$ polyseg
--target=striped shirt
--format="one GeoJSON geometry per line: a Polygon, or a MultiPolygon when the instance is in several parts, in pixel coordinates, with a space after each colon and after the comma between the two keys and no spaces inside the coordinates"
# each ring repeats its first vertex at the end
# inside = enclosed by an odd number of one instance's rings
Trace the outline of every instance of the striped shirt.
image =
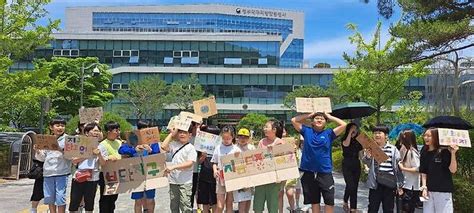
{"type": "Polygon", "coordinates": [[[389,158],[385,161],[378,165],[379,164],[375,161],[374,163],[378,166],[379,171],[386,172],[393,174],[393,166],[392,162],[393,156],[393,152],[394,148],[387,143],[382,149],[384,152],[389,158]]]}

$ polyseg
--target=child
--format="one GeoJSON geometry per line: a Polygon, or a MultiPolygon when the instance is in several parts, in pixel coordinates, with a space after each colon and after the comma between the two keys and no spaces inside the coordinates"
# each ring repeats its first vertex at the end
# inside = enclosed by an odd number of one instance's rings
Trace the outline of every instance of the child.
{"type": "Polygon", "coordinates": [[[320,207],[321,195],[324,199],[325,207],[325,212],[330,213],[334,212],[334,197],[335,193],[334,184],[334,180],[332,174],[332,159],[331,154],[332,148],[332,144],[336,137],[344,132],[347,124],[342,120],[327,113],[316,112],[318,113],[305,114],[299,115],[291,119],[291,121],[294,127],[304,138],[304,145],[301,160],[300,171],[303,171],[303,175],[301,179],[304,197],[304,204],[311,204],[312,212],[315,213],[320,213],[320,207]],[[338,126],[333,129],[325,129],[327,121],[334,121],[338,126]],[[311,127],[303,125],[303,124],[306,119],[312,119],[311,127]]]}
{"type": "Polygon", "coordinates": [[[234,129],[230,126],[224,126],[221,131],[222,143],[215,148],[213,156],[211,160],[213,164],[213,169],[214,175],[217,181],[216,187],[217,199],[217,212],[219,213],[223,212],[224,206],[225,205],[226,212],[230,213],[233,212],[233,197],[231,192],[226,192],[225,184],[223,177],[223,166],[220,158],[226,155],[235,153],[241,151],[238,147],[233,144],[234,136],[235,136],[234,129]]]}
{"type": "Polygon", "coordinates": [[[59,150],[36,150],[36,159],[44,162],[43,169],[43,173],[44,181],[43,185],[44,199],[44,203],[48,205],[50,212],[55,213],[57,212],[64,213],[66,206],[66,192],[68,177],[71,171],[71,161],[64,158],[63,153],[65,142],[65,127],[66,123],[64,119],[60,118],[55,118],[49,124],[49,128],[53,135],[57,137],[59,148],[59,150]]]}
{"type": "MultiPolygon", "coordinates": [[[[94,201],[96,194],[99,177],[100,173],[99,168],[98,158],[99,157],[95,156],[90,158],[77,158],[72,160],[73,164],[78,166],[74,176],[71,187],[71,197],[70,201],[69,212],[80,212],[79,207],[83,199],[84,203],[84,208],[86,212],[93,212],[94,206],[94,201]],[[76,178],[81,175],[85,175],[86,174],[89,176],[87,180],[83,180],[76,178]]],[[[98,141],[102,140],[102,133],[100,128],[97,123],[93,122],[85,125],[82,132],[89,137],[95,137],[98,141]]],[[[100,152],[98,150],[94,150],[94,154],[100,156],[100,152]]]]}
{"type": "MultiPolygon", "coordinates": [[[[282,187],[282,182],[278,183],[273,183],[255,187],[254,203],[253,206],[254,211],[258,213],[263,212],[264,208],[265,202],[267,202],[267,209],[269,213],[277,213],[279,208],[279,194],[282,187]]],[[[258,143],[258,148],[262,148],[271,147],[275,145],[283,144],[285,143],[281,138],[283,134],[283,125],[278,120],[272,119],[265,124],[264,129],[265,137],[258,143]]]]}
{"type": "MultiPolygon", "coordinates": [[[[99,158],[100,165],[105,165],[109,161],[113,161],[120,160],[121,156],[118,151],[122,143],[123,142],[119,139],[120,135],[120,126],[116,121],[111,121],[105,124],[106,138],[99,144],[99,148],[101,156],[99,158]]],[[[104,195],[105,185],[105,181],[103,173],[101,171],[99,179],[100,192],[99,207],[100,212],[110,213],[114,212],[115,208],[115,203],[118,197],[118,194],[110,195],[104,195]]]]}
{"type": "Polygon", "coordinates": [[[193,164],[197,158],[197,154],[195,148],[190,142],[193,129],[192,125],[187,131],[174,129],[173,128],[161,145],[161,149],[171,153],[171,164],[165,169],[165,173],[168,177],[170,184],[170,209],[172,213],[187,212],[192,212],[191,201],[193,174],[193,164]],[[174,137],[178,141],[172,141],[174,137]]]}
{"type": "MultiPolygon", "coordinates": [[[[248,188],[244,189],[242,189],[233,192],[234,200],[234,202],[238,202],[238,205],[239,213],[248,213],[250,209],[250,205],[252,196],[252,189],[248,188]]],[[[238,131],[237,138],[238,136],[238,141],[237,146],[242,152],[255,149],[255,146],[249,143],[250,139],[250,132],[247,128],[243,128],[238,131]]]]}
{"type": "MultiPolygon", "coordinates": [[[[296,212],[299,207],[299,200],[301,192],[301,185],[300,178],[296,178],[288,181],[287,182],[285,186],[286,193],[288,201],[288,202],[290,206],[288,207],[290,212],[296,212]]],[[[298,167],[299,166],[301,157],[301,146],[304,140],[302,136],[300,136],[300,140],[296,142],[295,147],[295,152],[298,163],[298,167]]]]}
{"type": "MultiPolygon", "coordinates": [[[[217,204],[216,185],[216,178],[214,177],[213,168],[211,161],[213,153],[198,152],[198,159],[200,167],[198,175],[197,194],[197,203],[202,205],[202,213],[209,213],[212,207],[212,212],[216,212],[218,207],[214,204],[217,204]]],[[[220,129],[216,126],[211,126],[201,125],[201,131],[209,133],[216,135],[220,135],[220,129]]]]}
{"type": "MultiPolygon", "coordinates": [[[[154,197],[155,199],[155,189],[150,189],[152,190],[147,190],[143,192],[133,192],[131,195],[131,199],[135,200],[134,208],[136,213],[143,212],[154,212],[155,202],[154,197]]],[[[119,150],[119,154],[124,155],[130,157],[134,157],[145,156],[160,153],[160,148],[157,140],[156,142],[150,145],[146,144],[132,146],[129,144],[122,144],[119,150]]],[[[137,124],[137,128],[138,130],[150,127],[149,122],[140,120],[137,124]]]]}

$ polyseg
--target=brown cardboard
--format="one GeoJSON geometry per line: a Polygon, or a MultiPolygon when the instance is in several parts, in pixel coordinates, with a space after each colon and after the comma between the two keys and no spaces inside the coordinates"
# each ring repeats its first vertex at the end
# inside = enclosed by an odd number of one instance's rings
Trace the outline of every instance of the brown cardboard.
{"type": "Polygon", "coordinates": [[[103,116],[103,108],[101,107],[97,107],[93,108],[81,108],[79,109],[79,113],[80,123],[82,124],[94,122],[99,122],[100,120],[103,116]]]}
{"type": "Polygon", "coordinates": [[[383,151],[379,145],[377,145],[375,141],[374,141],[362,132],[356,137],[356,140],[362,145],[364,149],[369,149],[371,150],[371,154],[372,156],[379,164],[383,162],[389,158],[383,151]]]}
{"type": "Polygon", "coordinates": [[[271,148],[262,148],[246,151],[239,154],[232,154],[221,157],[226,189],[227,192],[234,191],[239,189],[252,187],[272,183],[279,182],[299,177],[299,174],[296,159],[294,151],[294,147],[290,144],[275,145],[271,148]]]}
{"type": "Polygon", "coordinates": [[[146,190],[154,189],[168,186],[168,180],[164,173],[166,155],[165,153],[143,156],[143,165],[140,157],[127,158],[116,161],[115,162],[109,161],[101,168],[104,175],[105,185],[104,195],[108,195],[124,193],[139,192],[146,190]]]}
{"type": "Polygon", "coordinates": [[[156,143],[160,141],[160,135],[158,127],[153,127],[151,128],[147,128],[139,130],[136,130],[135,133],[137,135],[138,139],[138,144],[149,144],[156,143]]]}
{"type": "Polygon", "coordinates": [[[303,98],[297,97],[296,99],[295,97],[296,106],[296,110],[297,112],[306,113],[321,112],[325,112],[329,113],[332,112],[331,103],[330,98],[326,97],[316,98],[303,98]]]}
{"type": "Polygon", "coordinates": [[[36,144],[36,149],[41,150],[58,150],[60,149],[59,145],[57,141],[57,137],[53,135],[46,135],[36,134],[34,135],[33,136],[35,146],[36,144]]]}
{"type": "Polygon", "coordinates": [[[216,101],[214,96],[211,96],[211,97],[193,102],[194,114],[198,115],[204,118],[207,118],[212,116],[218,114],[217,108],[216,101]]]}
{"type": "Polygon", "coordinates": [[[66,136],[65,141],[64,153],[64,157],[67,159],[78,158],[89,158],[94,156],[93,151],[93,150],[97,148],[99,143],[97,138],[93,137],[79,136],[66,136]]]}

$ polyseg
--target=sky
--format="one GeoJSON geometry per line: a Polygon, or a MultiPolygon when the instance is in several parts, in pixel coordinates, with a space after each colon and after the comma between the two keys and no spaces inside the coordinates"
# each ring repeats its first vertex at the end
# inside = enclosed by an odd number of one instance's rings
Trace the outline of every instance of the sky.
{"type": "Polygon", "coordinates": [[[316,63],[323,62],[331,64],[332,67],[347,66],[342,57],[343,52],[353,53],[355,49],[354,45],[350,44],[348,37],[354,33],[350,31],[345,27],[349,22],[357,25],[359,30],[367,39],[371,38],[376,26],[378,20],[382,21],[382,33],[381,31],[382,42],[387,40],[389,37],[388,29],[391,24],[397,22],[400,16],[398,9],[392,18],[387,20],[377,14],[376,0],[372,0],[367,4],[360,0],[238,0],[209,0],[205,1],[199,0],[93,0],[53,0],[46,8],[50,13],[49,17],[53,19],[63,19],[65,16],[65,8],[75,6],[115,6],[138,5],[162,5],[216,3],[267,8],[284,9],[302,11],[305,13],[305,29],[304,56],[305,60],[309,60],[311,66],[316,63]]]}

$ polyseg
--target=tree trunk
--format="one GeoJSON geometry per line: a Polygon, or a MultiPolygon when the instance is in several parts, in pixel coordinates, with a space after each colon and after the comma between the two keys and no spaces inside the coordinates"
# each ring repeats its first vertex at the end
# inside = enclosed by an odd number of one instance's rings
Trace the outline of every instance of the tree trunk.
{"type": "Polygon", "coordinates": [[[377,106],[376,117],[376,124],[379,125],[380,125],[381,115],[381,107],[379,106],[377,106]]]}
{"type": "Polygon", "coordinates": [[[459,62],[458,64],[459,60],[456,53],[456,57],[454,65],[454,69],[453,88],[453,93],[452,102],[454,114],[455,116],[459,116],[460,115],[459,96],[459,81],[460,77],[459,62]]]}

